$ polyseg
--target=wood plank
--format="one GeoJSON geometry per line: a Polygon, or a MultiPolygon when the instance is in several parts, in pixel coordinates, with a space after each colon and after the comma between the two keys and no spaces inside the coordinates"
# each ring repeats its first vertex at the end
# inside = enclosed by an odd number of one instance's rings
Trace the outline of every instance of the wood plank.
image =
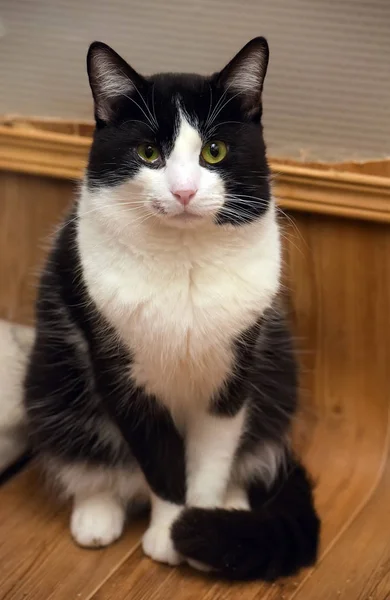
{"type": "Polygon", "coordinates": [[[384,465],[382,478],[371,500],[341,537],[321,564],[296,592],[292,597],[296,600],[305,600],[311,598],[318,600],[334,600],[334,598],[364,600],[388,600],[390,596],[390,537],[389,533],[390,517],[390,452],[384,465]]]}
{"type": "Polygon", "coordinates": [[[5,600],[68,600],[88,597],[112,572],[126,557],[130,556],[136,547],[145,523],[137,521],[129,526],[124,537],[108,549],[92,551],[78,548],[71,539],[68,526],[69,510],[61,506],[44,487],[40,478],[35,470],[28,470],[1,487],[0,499],[0,599],[5,600]]]}
{"type": "Polygon", "coordinates": [[[36,292],[36,276],[42,264],[56,226],[72,200],[76,187],[69,181],[54,180],[23,174],[0,172],[0,319],[27,324],[33,324],[34,303],[36,292]]]}

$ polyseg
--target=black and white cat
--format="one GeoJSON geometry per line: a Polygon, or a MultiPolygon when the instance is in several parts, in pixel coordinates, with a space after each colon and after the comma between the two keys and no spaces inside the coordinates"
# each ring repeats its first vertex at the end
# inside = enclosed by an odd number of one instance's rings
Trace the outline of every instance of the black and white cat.
{"type": "Polygon", "coordinates": [[[209,77],[184,74],[161,74],[144,79],[104,43],[93,43],[88,53],[88,73],[95,103],[96,129],[80,197],[57,236],[41,280],[37,310],[37,335],[25,382],[25,396],[32,443],[43,462],[49,478],[57,480],[65,494],[73,498],[71,533],[80,546],[107,546],[123,533],[128,505],[137,498],[151,503],[151,523],[143,538],[143,551],[153,559],[174,565],[183,561],[230,578],[273,578],[289,574],[315,561],[319,530],[308,476],[289,450],[289,429],[297,406],[297,376],[291,341],[279,304],[280,270],[280,240],[261,126],[261,96],[268,60],[268,45],[262,37],[249,42],[222,71],[209,77]]]}

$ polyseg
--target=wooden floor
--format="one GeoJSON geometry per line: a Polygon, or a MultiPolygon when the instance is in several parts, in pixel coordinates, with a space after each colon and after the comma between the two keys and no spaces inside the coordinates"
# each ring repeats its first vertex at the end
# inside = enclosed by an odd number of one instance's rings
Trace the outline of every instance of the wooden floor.
{"type": "MultiPolygon", "coordinates": [[[[390,599],[390,420],[390,226],[309,215],[298,214],[293,216],[299,232],[286,223],[286,286],[291,292],[291,315],[301,352],[302,372],[302,413],[295,426],[296,443],[316,481],[316,503],[323,522],[321,553],[317,566],[291,579],[272,585],[257,583],[231,585],[219,582],[185,568],[172,569],[158,565],[143,557],[139,542],[145,522],[130,523],[124,539],[106,550],[89,551],[77,548],[71,540],[68,529],[69,507],[62,507],[44,491],[39,475],[30,467],[10,479],[0,490],[0,599],[13,600],[193,600],[255,600],[381,600],[390,599]]],[[[14,298],[26,298],[10,276],[14,298]]],[[[13,316],[30,309],[19,305],[13,316]]],[[[14,267],[10,261],[6,266],[10,275],[14,267]]]]}

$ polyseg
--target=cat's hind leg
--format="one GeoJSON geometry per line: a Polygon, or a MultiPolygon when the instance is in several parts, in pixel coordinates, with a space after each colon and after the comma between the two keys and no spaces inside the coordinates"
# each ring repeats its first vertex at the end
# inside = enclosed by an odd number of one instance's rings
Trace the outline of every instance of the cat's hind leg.
{"type": "MultiPolygon", "coordinates": [[[[71,535],[80,546],[94,548],[107,546],[115,541],[122,535],[126,520],[127,510],[130,504],[138,502],[147,504],[149,493],[148,487],[141,472],[137,466],[127,468],[121,467],[93,466],[86,463],[71,463],[57,465],[56,479],[58,480],[65,495],[72,498],[73,504],[70,525],[71,535]]],[[[52,463],[50,471],[54,470],[52,463]]]]}

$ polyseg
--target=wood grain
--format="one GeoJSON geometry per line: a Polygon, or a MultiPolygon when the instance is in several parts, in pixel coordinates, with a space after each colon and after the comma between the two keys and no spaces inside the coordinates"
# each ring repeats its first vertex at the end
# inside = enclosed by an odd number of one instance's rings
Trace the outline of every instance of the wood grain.
{"type": "Polygon", "coordinates": [[[69,205],[75,191],[75,186],[69,181],[55,180],[23,174],[0,172],[0,318],[26,324],[33,322],[36,275],[42,264],[56,226],[69,205]]]}
{"type": "Polygon", "coordinates": [[[13,479],[1,489],[0,498],[1,531],[0,536],[0,599],[5,600],[65,600],[88,597],[136,547],[143,525],[141,521],[128,528],[127,535],[109,549],[93,551],[87,551],[76,546],[70,538],[68,523],[68,510],[61,507],[48,491],[44,489],[38,473],[34,470],[30,470],[13,479]]]}

